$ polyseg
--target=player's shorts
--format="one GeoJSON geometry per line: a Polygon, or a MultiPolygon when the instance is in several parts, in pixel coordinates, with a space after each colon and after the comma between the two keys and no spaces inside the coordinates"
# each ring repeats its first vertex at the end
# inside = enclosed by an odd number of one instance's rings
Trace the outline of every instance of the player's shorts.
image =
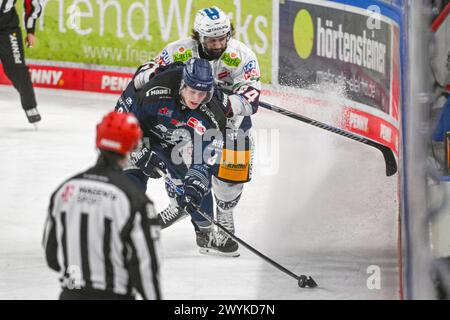
{"type": "Polygon", "coordinates": [[[248,134],[239,138],[239,136],[236,140],[228,141],[226,142],[221,155],[221,159],[217,166],[217,169],[215,175],[219,180],[231,183],[242,183],[249,182],[252,176],[253,160],[253,140],[251,134],[248,134]]]}

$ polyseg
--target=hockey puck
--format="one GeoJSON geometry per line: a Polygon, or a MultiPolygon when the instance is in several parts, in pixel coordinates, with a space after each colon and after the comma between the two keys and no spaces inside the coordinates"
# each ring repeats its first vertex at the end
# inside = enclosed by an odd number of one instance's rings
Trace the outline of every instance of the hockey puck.
{"type": "Polygon", "coordinates": [[[304,288],[306,286],[307,282],[307,277],[304,275],[302,275],[298,277],[298,286],[302,288],[304,288]]]}

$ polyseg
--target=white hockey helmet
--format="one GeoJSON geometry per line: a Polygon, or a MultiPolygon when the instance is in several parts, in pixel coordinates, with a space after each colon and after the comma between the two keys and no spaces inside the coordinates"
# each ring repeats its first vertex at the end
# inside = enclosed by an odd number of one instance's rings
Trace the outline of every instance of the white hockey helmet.
{"type": "Polygon", "coordinates": [[[219,8],[215,6],[213,7],[205,8],[198,11],[196,14],[194,22],[194,31],[198,33],[201,41],[203,43],[205,37],[215,38],[216,37],[220,37],[227,34],[231,37],[231,23],[226,13],[219,8]]]}

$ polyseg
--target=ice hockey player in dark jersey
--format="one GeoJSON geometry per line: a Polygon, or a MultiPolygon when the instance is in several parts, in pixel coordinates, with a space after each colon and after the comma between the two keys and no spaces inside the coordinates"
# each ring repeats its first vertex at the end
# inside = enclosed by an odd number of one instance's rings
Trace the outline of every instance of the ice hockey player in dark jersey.
{"type": "Polygon", "coordinates": [[[123,174],[122,168],[127,162],[127,156],[138,144],[142,136],[138,121],[132,114],[111,112],[105,116],[97,128],[96,144],[100,152],[97,165],[69,179],[59,186],[51,197],[43,240],[47,263],[50,268],[59,272],[62,289],[60,300],[91,300],[95,299],[120,300],[134,299],[136,291],[145,299],[161,299],[159,275],[159,234],[160,227],[153,204],[139,188],[123,174]]]}
{"type": "MultiPolygon", "coordinates": [[[[191,37],[171,42],[152,60],[140,67],[133,78],[134,88],[139,89],[163,66],[185,61],[192,57],[206,58],[212,66],[215,81],[226,93],[216,97],[218,101],[226,106],[227,127],[224,148],[221,159],[212,179],[212,188],[216,204],[216,217],[219,223],[233,233],[235,232],[234,212],[241,198],[245,184],[251,181],[252,175],[254,146],[251,115],[255,114],[258,109],[261,86],[260,79],[260,69],[256,54],[246,45],[233,37],[234,29],[232,24],[226,13],[216,6],[201,9],[196,13],[191,37]]],[[[222,231],[218,230],[217,239],[224,243],[223,248],[227,248],[226,256],[239,256],[238,243],[228,236],[222,231]]],[[[170,205],[159,214],[164,220],[163,228],[171,225],[183,216],[177,208],[170,205]]]]}
{"type": "Polygon", "coordinates": [[[129,111],[135,114],[147,139],[140,150],[132,154],[130,165],[125,171],[144,191],[149,178],[160,178],[159,170],[166,172],[168,177],[177,187],[166,185],[172,205],[190,214],[196,231],[197,243],[201,252],[214,251],[226,254],[227,247],[222,243],[218,244],[212,225],[196,211],[200,209],[211,213],[212,204],[211,197],[206,197],[210,192],[212,174],[223,147],[223,131],[226,125],[226,119],[223,108],[214,102],[213,95],[216,94],[211,66],[206,59],[192,58],[185,63],[177,63],[162,69],[140,90],[136,91],[132,81],[119,100],[116,111],[129,111]],[[176,192],[176,187],[183,191],[182,195],[176,192]]]}

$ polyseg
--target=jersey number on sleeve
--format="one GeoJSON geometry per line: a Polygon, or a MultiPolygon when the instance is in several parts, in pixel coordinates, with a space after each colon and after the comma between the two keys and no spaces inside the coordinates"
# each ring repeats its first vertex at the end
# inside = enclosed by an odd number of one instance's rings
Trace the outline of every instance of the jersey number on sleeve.
{"type": "Polygon", "coordinates": [[[237,94],[244,96],[247,100],[247,101],[251,103],[254,102],[259,97],[260,93],[260,92],[252,87],[246,86],[248,85],[242,85],[237,92],[237,94]]]}

